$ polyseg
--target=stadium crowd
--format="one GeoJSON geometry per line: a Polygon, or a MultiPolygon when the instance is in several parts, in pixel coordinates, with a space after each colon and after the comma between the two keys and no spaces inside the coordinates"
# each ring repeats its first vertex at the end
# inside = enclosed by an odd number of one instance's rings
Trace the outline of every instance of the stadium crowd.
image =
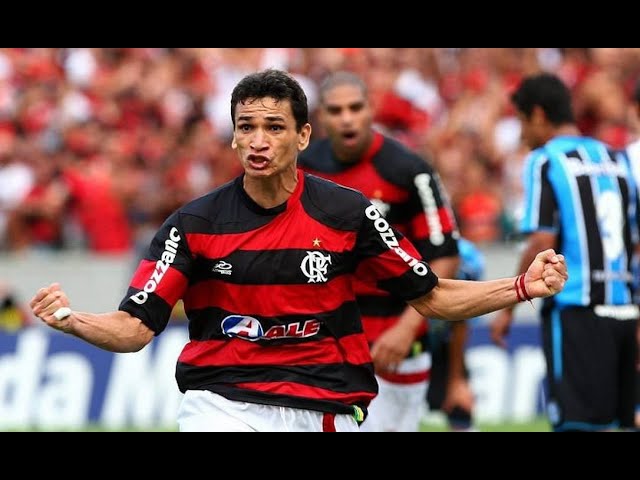
{"type": "MultiPolygon", "coordinates": [[[[521,194],[521,163],[527,151],[520,143],[520,126],[508,97],[524,75],[540,71],[557,72],[572,90],[580,130],[619,148],[636,138],[639,128],[630,110],[632,91],[640,75],[640,48],[567,49],[551,48],[287,48],[210,48],[206,49],[130,48],[110,49],[2,48],[0,54],[0,251],[35,249],[85,248],[96,253],[121,254],[146,245],[157,227],[175,208],[238,175],[242,170],[231,148],[230,92],[237,81],[249,72],[269,67],[284,69],[294,74],[307,93],[312,111],[317,104],[317,85],[327,73],[345,68],[364,77],[371,92],[377,128],[398,138],[431,159],[447,187],[463,236],[477,243],[506,239],[512,233],[521,194]]],[[[323,135],[318,122],[314,122],[314,136],[323,135]]]]}

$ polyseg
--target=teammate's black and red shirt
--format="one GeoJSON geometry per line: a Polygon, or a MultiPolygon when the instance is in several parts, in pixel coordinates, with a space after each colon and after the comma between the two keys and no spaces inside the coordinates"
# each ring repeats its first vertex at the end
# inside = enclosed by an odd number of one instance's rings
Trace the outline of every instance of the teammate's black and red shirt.
{"type": "MultiPolygon", "coordinates": [[[[376,132],[372,144],[359,161],[352,164],[344,164],[335,157],[328,139],[318,140],[299,156],[298,166],[308,172],[361,191],[381,212],[390,224],[409,239],[427,263],[439,257],[453,256],[458,254],[457,240],[458,234],[456,222],[438,175],[427,161],[395,140],[376,132]]],[[[378,288],[357,274],[355,289],[368,342],[374,342],[382,332],[394,324],[407,306],[402,296],[390,295],[388,291],[378,288]]]]}
{"type": "Polygon", "coordinates": [[[146,256],[137,269],[120,309],[129,312],[158,334],[166,327],[173,305],[182,297],[189,322],[190,341],[184,348],[178,360],[176,376],[181,392],[192,389],[209,390],[235,400],[338,413],[354,413],[353,405],[365,409],[378,390],[352,283],[356,271],[368,282],[405,300],[415,299],[433,289],[438,280],[413,247],[401,234],[397,233],[361,193],[299,171],[297,188],[285,204],[268,210],[258,206],[244,191],[241,177],[184,206],[168,218],[155,237],[146,256]]]}

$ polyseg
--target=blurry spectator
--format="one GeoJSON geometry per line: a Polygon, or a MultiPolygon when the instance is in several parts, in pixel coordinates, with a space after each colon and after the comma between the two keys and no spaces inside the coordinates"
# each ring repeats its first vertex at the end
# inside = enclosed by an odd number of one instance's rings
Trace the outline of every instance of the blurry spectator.
{"type": "Polygon", "coordinates": [[[68,207],[82,217],[81,242],[64,240],[64,246],[94,245],[100,235],[87,207],[103,198],[110,204],[111,215],[103,221],[105,232],[126,217],[113,246],[95,246],[101,251],[123,252],[138,242],[146,244],[145,231],[155,231],[158,222],[149,218],[164,217],[169,209],[233,178],[239,171],[230,143],[228,93],[237,80],[245,74],[267,67],[287,69],[307,91],[315,139],[323,136],[321,123],[314,121],[318,82],[328,73],[346,69],[363,77],[370,91],[374,118],[381,130],[431,158],[452,198],[453,207],[457,211],[475,175],[476,161],[485,171],[479,174],[496,190],[507,221],[497,238],[510,233],[510,224],[517,218],[520,193],[511,180],[519,177],[524,150],[519,148],[519,123],[507,98],[523,76],[540,71],[558,71],[574,93],[579,125],[583,132],[619,147],[629,142],[631,133],[624,102],[640,72],[640,49],[481,48],[0,48],[0,153],[0,226],[0,244],[6,246],[3,233],[7,210],[16,205],[31,187],[28,158],[12,158],[13,143],[26,145],[47,156],[56,152],[81,173],[88,189],[99,190],[89,199],[75,178],[69,188],[85,201],[82,208],[73,200],[68,207]]]}
{"type": "Polygon", "coordinates": [[[32,187],[34,181],[31,169],[15,154],[15,150],[17,142],[15,130],[10,124],[2,124],[0,127],[0,250],[7,245],[6,232],[9,212],[22,202],[32,187]]]}
{"type": "Polygon", "coordinates": [[[490,182],[483,166],[478,162],[472,161],[465,166],[467,184],[464,193],[457,206],[461,235],[476,243],[489,242],[499,240],[501,233],[501,222],[502,204],[499,196],[494,190],[495,182],[490,182]]]}
{"type": "Polygon", "coordinates": [[[32,247],[48,249],[60,248],[63,244],[62,231],[64,220],[64,211],[67,200],[68,192],[67,188],[61,177],[61,172],[56,161],[48,157],[33,145],[28,143],[23,146],[20,154],[28,159],[34,175],[34,184],[21,202],[11,211],[7,227],[7,233],[8,245],[14,250],[21,250],[32,247]]]}
{"type": "Polygon", "coordinates": [[[623,49],[613,48],[592,48],[588,53],[590,62],[582,81],[575,87],[574,102],[577,124],[582,134],[594,136],[617,148],[621,148],[625,145],[627,138],[626,114],[627,104],[623,86],[624,68],[624,60],[623,49]]]}
{"type": "Polygon", "coordinates": [[[77,163],[64,169],[63,176],[69,191],[70,212],[82,229],[87,247],[93,252],[110,254],[125,253],[129,251],[133,244],[130,224],[122,200],[117,196],[115,187],[117,172],[91,170],[92,165],[77,163]]]}

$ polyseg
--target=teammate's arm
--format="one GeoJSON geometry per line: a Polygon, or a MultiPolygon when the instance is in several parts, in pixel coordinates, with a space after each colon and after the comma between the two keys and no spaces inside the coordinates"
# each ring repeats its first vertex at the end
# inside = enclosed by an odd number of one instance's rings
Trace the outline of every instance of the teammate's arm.
{"type": "Polygon", "coordinates": [[[79,312],[73,312],[67,317],[59,319],[54,316],[55,312],[62,307],[68,307],[70,303],[66,294],[61,289],[59,284],[55,283],[40,289],[33,298],[30,303],[33,313],[51,327],[76,336],[100,348],[115,352],[134,352],[140,350],[152,340],[154,332],[137,318],[126,312],[120,311],[98,314],[79,312]]]}
{"type": "Polygon", "coordinates": [[[426,321],[424,316],[408,305],[407,307],[394,325],[383,332],[373,344],[371,348],[371,355],[376,371],[392,370],[406,358],[410,350],[420,331],[424,331],[423,326],[426,321]]]}
{"type": "MultiPolygon", "coordinates": [[[[421,331],[424,331],[422,327],[427,320],[411,306],[408,305],[394,326],[384,331],[372,346],[371,351],[372,359],[377,370],[384,369],[397,365],[407,356],[412,345],[421,331]]],[[[453,278],[460,264],[460,259],[458,255],[440,257],[430,262],[431,269],[440,277],[453,278]]],[[[456,357],[452,364],[464,379],[464,366],[462,357],[456,357]]],[[[464,321],[454,325],[466,331],[464,321]]],[[[464,342],[455,353],[460,355],[464,348],[464,342]]],[[[465,337],[458,340],[465,342],[465,337]]]]}

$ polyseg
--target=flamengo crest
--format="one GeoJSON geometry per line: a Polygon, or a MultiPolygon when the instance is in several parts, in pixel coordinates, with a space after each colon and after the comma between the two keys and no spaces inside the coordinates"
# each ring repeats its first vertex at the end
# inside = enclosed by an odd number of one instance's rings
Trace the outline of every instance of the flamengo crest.
{"type": "Polygon", "coordinates": [[[301,263],[300,268],[303,273],[309,278],[308,283],[313,283],[328,282],[326,277],[328,265],[331,264],[331,258],[329,254],[325,255],[318,251],[307,251],[307,254],[301,263]]]}

